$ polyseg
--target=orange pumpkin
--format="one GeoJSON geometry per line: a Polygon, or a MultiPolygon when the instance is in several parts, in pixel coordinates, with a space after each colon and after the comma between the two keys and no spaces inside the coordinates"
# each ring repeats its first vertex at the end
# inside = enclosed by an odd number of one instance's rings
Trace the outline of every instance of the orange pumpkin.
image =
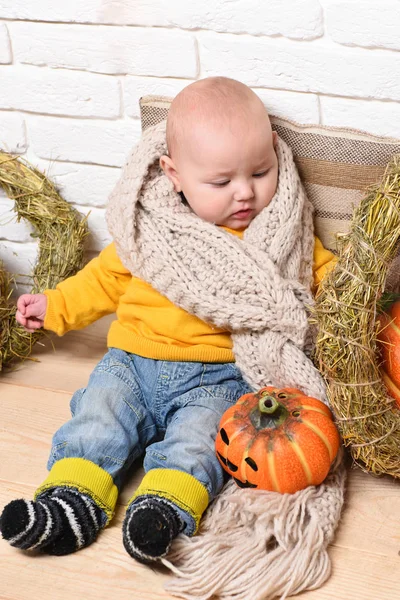
{"type": "Polygon", "coordinates": [[[380,330],[378,336],[380,350],[383,361],[381,372],[383,380],[387,388],[388,392],[396,401],[398,408],[400,408],[400,299],[391,305],[387,313],[382,313],[379,317],[380,330]]]}
{"type": "Polygon", "coordinates": [[[310,485],[320,484],[326,477],[339,449],[340,438],[329,408],[319,400],[307,396],[300,391],[292,388],[279,389],[272,387],[264,387],[256,393],[250,393],[241,397],[237,403],[226,411],[222,417],[216,440],[216,450],[218,459],[223,467],[234,479],[239,486],[288,493],[293,493],[310,485]]]}

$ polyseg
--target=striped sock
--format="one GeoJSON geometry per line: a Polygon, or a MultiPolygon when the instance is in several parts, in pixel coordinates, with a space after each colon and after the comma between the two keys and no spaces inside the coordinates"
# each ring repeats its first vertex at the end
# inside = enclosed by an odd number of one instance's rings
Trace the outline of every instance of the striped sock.
{"type": "Polygon", "coordinates": [[[61,487],[56,487],[39,495],[35,501],[29,501],[22,499],[14,500],[5,507],[0,517],[0,530],[3,538],[13,546],[25,550],[37,550],[48,554],[57,555],[69,554],[87,546],[94,542],[100,529],[104,527],[106,520],[105,513],[92,499],[73,488],[61,487]]]}
{"type": "Polygon", "coordinates": [[[150,495],[139,497],[128,507],[123,526],[123,541],[126,551],[134,558],[143,564],[149,564],[167,555],[173,540],[184,528],[184,524],[177,511],[172,504],[162,498],[150,495]]]}

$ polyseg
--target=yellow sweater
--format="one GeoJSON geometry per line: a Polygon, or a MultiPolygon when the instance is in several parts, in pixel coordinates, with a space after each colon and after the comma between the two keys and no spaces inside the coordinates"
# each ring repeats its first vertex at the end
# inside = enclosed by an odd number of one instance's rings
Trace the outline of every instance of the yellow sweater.
{"type": "MultiPolygon", "coordinates": [[[[61,336],[70,330],[83,328],[103,316],[116,312],[117,318],[110,326],[107,342],[109,347],[115,347],[147,358],[176,361],[223,362],[234,362],[231,337],[228,332],[208,324],[175,305],[146,282],[133,276],[122,264],[112,243],[75,275],[57,285],[56,290],[45,290],[48,301],[44,327],[61,336]]],[[[334,261],[334,255],[323,247],[319,239],[315,237],[314,260],[314,283],[316,287],[334,261]]],[[[243,232],[228,230],[232,234],[242,237],[243,232]]]]}

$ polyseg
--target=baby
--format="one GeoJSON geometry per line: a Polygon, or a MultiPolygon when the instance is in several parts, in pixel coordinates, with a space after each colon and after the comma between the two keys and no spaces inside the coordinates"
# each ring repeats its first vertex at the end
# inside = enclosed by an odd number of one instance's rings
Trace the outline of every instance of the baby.
{"type": "MultiPolygon", "coordinates": [[[[223,487],[224,475],[215,453],[214,443],[221,415],[244,394],[252,390],[236,365],[229,325],[199,318],[197,309],[185,310],[128,267],[119,243],[112,243],[77,274],[42,294],[25,294],[18,299],[16,319],[29,332],[42,327],[62,335],[70,330],[82,328],[104,315],[116,312],[117,318],[111,325],[108,337],[108,351],[91,375],[86,388],[78,390],[71,399],[72,418],[59,429],[54,436],[48,465],[49,475],[36,492],[34,501],[20,499],[12,501],[4,508],[0,522],[1,534],[14,547],[58,555],[68,554],[91,544],[111,519],[126,472],[137,458],[144,455],[145,476],[128,504],[123,526],[123,542],[128,554],[144,563],[153,563],[166,555],[174,538],[180,533],[190,536],[196,534],[202,514],[223,487]]],[[[168,115],[166,132],[168,153],[163,153],[152,167],[155,180],[168,178],[172,196],[181,206],[178,210],[196,220],[196,228],[185,233],[192,244],[201,245],[201,239],[194,236],[203,222],[221,243],[238,248],[247,228],[275,198],[280,168],[276,151],[277,135],[272,130],[267,111],[256,94],[239,82],[221,77],[213,77],[190,84],[173,101],[168,115]]],[[[317,284],[333,257],[315,238],[313,279],[317,284]]],[[[137,242],[146,264],[146,242],[138,234],[137,242]]],[[[146,202],[142,199],[140,219],[146,220],[146,202]]],[[[156,188],[144,186],[143,199],[156,188]]],[[[218,261],[217,249],[209,255],[210,261],[218,261]]],[[[167,201],[162,194],[158,200],[164,206],[167,201]]],[[[140,221],[131,222],[134,233],[140,221]]]]}

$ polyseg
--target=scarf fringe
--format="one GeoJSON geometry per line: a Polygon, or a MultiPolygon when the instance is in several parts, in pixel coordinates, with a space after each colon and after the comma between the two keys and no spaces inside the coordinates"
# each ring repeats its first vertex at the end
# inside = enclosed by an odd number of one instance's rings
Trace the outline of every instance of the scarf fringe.
{"type": "Polygon", "coordinates": [[[162,562],[176,576],[166,584],[165,589],[172,594],[186,600],[209,600],[215,598],[227,600],[271,600],[275,598],[284,599],[294,594],[320,587],[329,577],[332,568],[326,547],[332,541],[335,528],[339,521],[344,498],[345,468],[342,462],[319,487],[311,486],[293,495],[240,489],[232,482],[228,483],[218,498],[209,508],[204,518],[200,533],[192,539],[182,535],[177,538],[168,557],[162,562]],[[320,524],[329,522],[329,526],[324,528],[320,524]]]}

